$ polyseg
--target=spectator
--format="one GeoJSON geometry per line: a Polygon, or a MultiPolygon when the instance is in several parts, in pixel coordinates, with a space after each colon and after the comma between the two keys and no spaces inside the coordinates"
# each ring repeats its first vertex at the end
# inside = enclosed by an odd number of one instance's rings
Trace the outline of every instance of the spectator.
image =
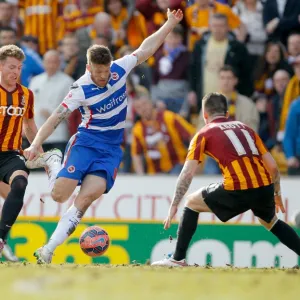
{"type": "Polygon", "coordinates": [[[99,35],[95,37],[92,41],[92,45],[103,45],[109,48],[112,48],[112,44],[111,46],[110,41],[108,37],[101,35],[99,35]]]}
{"type": "Polygon", "coordinates": [[[263,56],[258,60],[254,76],[255,82],[255,90],[260,93],[262,93],[268,96],[272,96],[274,92],[273,80],[273,76],[276,71],[280,69],[285,70],[291,75],[293,75],[293,70],[292,68],[285,59],[285,50],[283,45],[279,42],[275,41],[272,41],[267,43],[263,56]]]}
{"type": "Polygon", "coordinates": [[[286,70],[282,70],[280,69],[275,72],[273,77],[274,91],[275,92],[271,98],[269,102],[268,109],[270,116],[270,122],[269,120],[272,130],[272,134],[274,138],[274,139],[278,139],[280,143],[282,141],[280,137],[276,137],[279,130],[280,120],[280,116],[281,114],[285,91],[290,79],[290,75],[286,70]]]}
{"type": "Polygon", "coordinates": [[[132,155],[134,169],[137,174],[151,174],[160,173],[179,174],[183,166],[187,152],[187,147],[184,145],[189,142],[195,132],[195,128],[180,116],[169,111],[157,112],[153,105],[148,93],[146,93],[134,101],[134,109],[141,119],[137,121],[133,128],[132,155]],[[146,162],[146,168],[144,167],[143,160],[143,155],[146,162]]]}
{"type": "Polygon", "coordinates": [[[19,1],[19,5],[23,15],[24,15],[25,35],[30,35],[38,38],[39,44],[39,53],[43,55],[47,50],[52,49],[56,49],[57,45],[57,21],[59,16],[59,12],[58,8],[59,0],[54,0],[50,1],[46,0],[41,0],[33,2],[30,0],[23,0],[19,1]]]}
{"type": "Polygon", "coordinates": [[[265,43],[267,36],[264,28],[262,12],[263,12],[263,6],[259,0],[241,0],[232,8],[233,12],[239,16],[244,25],[237,30],[237,35],[240,42],[245,42],[249,53],[251,56],[254,65],[258,57],[262,55],[264,51],[265,43]],[[246,29],[245,31],[242,29],[246,29]]]}
{"type": "Polygon", "coordinates": [[[79,29],[76,33],[77,38],[79,42],[79,55],[81,58],[86,57],[86,52],[92,43],[92,40],[99,36],[104,37],[108,39],[111,46],[110,48],[113,54],[115,51],[116,33],[112,28],[111,17],[110,15],[104,12],[101,12],[96,15],[94,19],[94,23],[90,26],[79,29]]]}
{"type": "MultiPolygon", "coordinates": [[[[241,94],[235,89],[238,84],[238,78],[234,69],[230,66],[226,65],[221,68],[219,72],[218,81],[218,86],[217,90],[224,95],[225,95],[228,101],[228,112],[230,120],[236,120],[244,123],[250,127],[255,131],[258,132],[259,126],[259,115],[256,107],[253,101],[249,98],[241,94]]],[[[200,114],[200,129],[205,125],[202,114],[200,114]]]]}
{"type": "Polygon", "coordinates": [[[219,70],[226,64],[231,66],[235,71],[239,80],[237,87],[237,91],[243,95],[249,96],[252,95],[253,89],[251,77],[251,67],[249,63],[249,56],[245,46],[230,35],[226,16],[221,14],[216,14],[212,17],[210,27],[211,31],[203,36],[201,40],[196,43],[195,48],[192,54],[190,73],[190,83],[191,91],[188,96],[190,105],[194,105],[198,98],[198,108],[201,108],[201,100],[204,94],[217,91],[218,89],[219,70]]]}
{"type": "Polygon", "coordinates": [[[132,135],[132,130],[137,117],[134,107],[134,101],[142,95],[149,94],[149,91],[145,87],[138,85],[134,85],[131,76],[129,76],[126,83],[127,89],[127,101],[128,101],[126,121],[126,126],[124,136],[124,147],[123,160],[121,166],[120,171],[124,173],[130,173],[132,170],[132,159],[131,155],[132,135]]]}
{"type": "Polygon", "coordinates": [[[4,27],[0,28],[0,47],[7,45],[13,44],[17,44],[17,38],[16,33],[14,29],[10,27],[4,27]]]}
{"type": "Polygon", "coordinates": [[[38,39],[35,37],[28,35],[24,35],[21,39],[22,45],[32,50],[39,55],[38,52],[38,39]]]}
{"type": "Polygon", "coordinates": [[[121,0],[105,0],[104,3],[105,12],[110,13],[112,20],[112,26],[115,31],[117,35],[116,45],[118,49],[119,48],[127,43],[135,49],[137,48],[148,35],[147,31],[146,22],[144,16],[137,11],[134,12],[134,7],[131,2],[131,11],[125,7],[125,2],[121,0]]]}
{"type": "Polygon", "coordinates": [[[300,96],[291,105],[290,110],[288,116],[286,125],[286,129],[283,143],[284,145],[284,149],[287,160],[288,168],[288,175],[300,175],[300,96]]]}
{"type": "Polygon", "coordinates": [[[300,9],[299,0],[276,0],[278,1],[270,0],[266,0],[263,11],[263,18],[265,27],[268,34],[269,38],[281,40],[285,45],[288,35],[294,30],[300,30],[300,19],[299,17],[300,13],[300,9]]]}
{"type": "Polygon", "coordinates": [[[61,48],[61,54],[62,54],[61,58],[62,62],[61,64],[61,68],[65,74],[69,75],[71,77],[76,81],[78,79],[85,73],[86,67],[86,59],[84,58],[79,57],[79,46],[78,41],[76,36],[68,35],[67,34],[62,41],[61,48]]]}
{"type": "Polygon", "coordinates": [[[162,101],[168,110],[176,113],[180,112],[188,91],[188,83],[187,78],[188,78],[189,54],[183,43],[184,35],[184,29],[179,23],[167,37],[161,49],[157,51],[155,55],[154,76],[154,85],[152,88],[152,99],[162,101]]]}
{"type": "Polygon", "coordinates": [[[270,149],[274,146],[275,142],[274,137],[273,139],[271,124],[270,119],[270,115],[268,111],[268,97],[264,94],[256,93],[253,98],[254,101],[256,105],[257,110],[259,114],[259,123],[258,134],[268,149],[270,149]]]}
{"type": "Polygon", "coordinates": [[[291,79],[289,82],[285,92],[282,108],[280,119],[280,134],[282,135],[284,132],[285,125],[289,109],[290,106],[293,101],[300,96],[300,56],[297,56],[292,65],[293,65],[294,70],[295,74],[291,79]]]}
{"type": "Polygon", "coordinates": [[[295,59],[299,54],[300,56],[300,33],[293,33],[289,35],[288,40],[287,48],[289,57],[288,56],[288,61],[291,65],[295,59]]]}
{"type": "Polygon", "coordinates": [[[78,29],[89,26],[93,24],[95,15],[98,13],[103,11],[103,7],[95,5],[94,6],[93,0],[79,0],[79,4],[77,8],[64,16],[63,19],[61,26],[60,25],[58,36],[59,36],[59,40],[62,40],[66,33],[73,33],[77,31],[78,29]]]}
{"type": "Polygon", "coordinates": [[[24,59],[21,75],[21,84],[27,87],[28,87],[29,83],[32,78],[33,77],[40,74],[44,72],[43,62],[41,58],[38,53],[34,50],[33,51],[34,45],[35,45],[39,44],[36,38],[29,36],[24,36],[21,40],[21,47],[25,54],[25,61],[24,59]]]}
{"type": "MultiPolygon", "coordinates": [[[[54,50],[49,50],[44,56],[44,62],[45,72],[33,78],[30,83],[29,88],[33,91],[35,98],[35,110],[36,112],[35,117],[36,123],[38,128],[41,127],[51,114],[59,105],[68,93],[70,87],[74,81],[71,77],[60,71],[60,55],[58,51],[54,50]]],[[[47,151],[53,148],[57,148],[64,152],[65,145],[69,137],[66,123],[62,122],[51,136],[47,139],[43,145],[44,150],[47,151]]]]}
{"type": "Polygon", "coordinates": [[[214,0],[195,0],[195,4],[188,7],[185,13],[187,23],[189,30],[189,39],[188,46],[190,51],[192,51],[196,42],[201,38],[203,34],[209,30],[209,25],[211,18],[213,14],[222,14],[226,16],[228,21],[227,23],[227,27],[229,26],[230,29],[235,29],[239,27],[241,23],[239,17],[235,15],[229,6],[219,3],[214,0]]]}
{"type": "MultiPolygon", "coordinates": [[[[134,68],[131,72],[130,74],[134,85],[140,85],[144,86],[147,90],[150,90],[152,82],[152,75],[151,70],[147,63],[142,63],[134,68]]],[[[119,52],[120,56],[121,57],[131,54],[134,50],[131,46],[126,45],[122,47],[121,48],[119,52]]]]}
{"type": "Polygon", "coordinates": [[[17,38],[21,38],[23,35],[24,31],[24,27],[22,22],[18,16],[17,18],[14,14],[15,5],[6,0],[0,0],[0,27],[10,27],[14,29],[16,33],[17,38]]]}
{"type": "MultiPolygon", "coordinates": [[[[161,25],[165,22],[167,17],[166,12],[169,7],[172,10],[182,8],[180,9],[184,10],[184,6],[182,5],[183,1],[181,0],[135,0],[136,4],[136,9],[141,12],[146,19],[148,33],[151,34],[161,27],[161,25]]],[[[184,20],[180,24],[185,24],[184,20]]]]}
{"type": "Polygon", "coordinates": [[[268,113],[270,117],[269,120],[269,124],[271,128],[272,135],[274,146],[270,151],[273,157],[277,164],[281,174],[287,174],[287,162],[286,158],[284,154],[282,143],[282,137],[278,134],[280,117],[281,113],[283,100],[285,91],[287,86],[290,79],[290,75],[287,71],[283,70],[279,70],[274,73],[273,80],[275,93],[270,100],[268,104],[268,113]]]}

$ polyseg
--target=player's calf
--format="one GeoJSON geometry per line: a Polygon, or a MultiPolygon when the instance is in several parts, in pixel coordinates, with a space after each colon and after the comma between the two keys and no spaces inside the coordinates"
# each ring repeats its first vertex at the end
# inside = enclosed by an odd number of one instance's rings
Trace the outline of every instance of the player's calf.
{"type": "Polygon", "coordinates": [[[298,255],[300,256],[300,238],[294,229],[290,226],[281,220],[277,218],[276,214],[274,217],[269,223],[261,219],[259,219],[260,223],[267,229],[275,235],[280,241],[282,243],[292,250],[293,251],[298,255]]]}
{"type": "Polygon", "coordinates": [[[16,175],[11,182],[11,189],[3,205],[1,218],[0,225],[0,239],[5,240],[10,229],[15,222],[23,206],[23,201],[25,192],[27,185],[27,178],[22,175],[16,175]]]}

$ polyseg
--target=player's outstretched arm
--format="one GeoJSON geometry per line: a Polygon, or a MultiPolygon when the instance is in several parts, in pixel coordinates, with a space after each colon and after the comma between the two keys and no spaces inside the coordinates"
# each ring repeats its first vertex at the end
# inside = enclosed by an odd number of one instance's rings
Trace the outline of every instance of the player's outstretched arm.
{"type": "MultiPolygon", "coordinates": [[[[38,131],[34,118],[29,119],[25,118],[24,117],[23,124],[23,129],[26,136],[30,144],[31,143],[32,143],[35,138],[38,131]]],[[[42,147],[40,147],[39,150],[40,153],[44,152],[43,151],[42,147]]]]}
{"type": "Polygon", "coordinates": [[[160,29],[144,40],[142,44],[140,46],[134,53],[137,57],[138,59],[138,63],[136,64],[140,64],[144,62],[156,52],[163,43],[166,37],[172,30],[183,18],[183,13],[180,9],[176,11],[177,10],[173,10],[172,13],[168,8],[167,16],[168,14],[168,19],[165,23],[160,29]]]}
{"type": "Polygon", "coordinates": [[[187,160],[185,163],[183,168],[178,178],[176,186],[175,193],[173,197],[173,200],[170,207],[168,216],[166,220],[164,222],[164,228],[167,229],[169,228],[172,220],[176,214],[177,212],[178,207],[184,196],[188,190],[198,166],[198,161],[196,160],[187,160]]]}
{"type": "Polygon", "coordinates": [[[38,150],[41,146],[44,141],[52,134],[57,127],[64,119],[68,118],[71,113],[69,109],[62,105],[60,105],[52,114],[42,126],[39,130],[34,139],[30,147],[24,150],[24,155],[26,159],[30,160],[34,159],[37,155],[38,154],[38,150]]]}

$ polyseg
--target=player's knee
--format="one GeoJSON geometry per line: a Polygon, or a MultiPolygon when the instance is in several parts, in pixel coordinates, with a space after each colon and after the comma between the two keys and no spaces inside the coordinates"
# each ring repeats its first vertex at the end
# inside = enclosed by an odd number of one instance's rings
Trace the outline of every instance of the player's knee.
{"type": "Polygon", "coordinates": [[[51,196],[54,201],[60,203],[64,203],[67,199],[62,191],[58,191],[60,190],[54,188],[51,193],[51,196]]]}
{"type": "Polygon", "coordinates": [[[197,202],[193,194],[192,194],[190,196],[189,194],[186,198],[186,201],[185,206],[186,206],[192,209],[195,209],[197,205],[197,202]]]}
{"type": "Polygon", "coordinates": [[[27,185],[28,183],[27,178],[22,175],[18,175],[12,180],[11,185],[11,190],[16,198],[23,199],[27,185]]]}
{"type": "Polygon", "coordinates": [[[269,223],[259,218],[258,219],[261,224],[268,230],[271,230],[277,221],[278,219],[276,215],[275,215],[271,221],[269,223]]]}

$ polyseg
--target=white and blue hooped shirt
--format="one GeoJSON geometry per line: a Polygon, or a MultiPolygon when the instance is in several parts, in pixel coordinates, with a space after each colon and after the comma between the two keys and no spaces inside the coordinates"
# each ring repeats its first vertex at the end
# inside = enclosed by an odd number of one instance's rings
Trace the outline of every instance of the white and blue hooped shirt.
{"type": "Polygon", "coordinates": [[[122,143],[127,111],[126,79],[130,72],[137,65],[137,57],[134,55],[127,55],[122,58],[112,62],[111,67],[111,76],[106,86],[102,88],[98,86],[92,81],[90,73],[87,72],[73,84],[70,91],[61,104],[72,111],[78,108],[82,116],[82,121],[78,128],[79,134],[107,144],[118,145],[122,143]]]}

